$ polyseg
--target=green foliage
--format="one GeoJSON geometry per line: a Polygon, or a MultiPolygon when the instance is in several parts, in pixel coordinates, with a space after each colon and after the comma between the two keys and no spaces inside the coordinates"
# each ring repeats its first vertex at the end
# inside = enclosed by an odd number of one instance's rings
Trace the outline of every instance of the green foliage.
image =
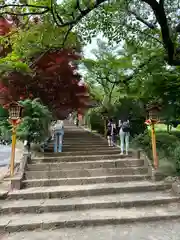
{"type": "MultiPolygon", "coordinates": [[[[32,16],[30,19],[26,16],[20,17],[21,26],[17,29],[13,29],[12,33],[8,39],[8,45],[7,42],[7,37],[0,37],[0,43],[5,47],[11,46],[12,50],[6,57],[0,59],[0,75],[7,74],[8,72],[17,71],[24,73],[30,72],[29,66],[32,62],[32,56],[33,58],[49,49],[60,48],[72,48],[80,51],[83,44],[81,40],[81,43],[76,31],[69,32],[67,36],[68,27],[63,28],[59,28],[54,22],[50,13],[46,13],[48,14],[39,17],[37,23],[34,22],[32,16]]],[[[32,7],[23,7],[25,13],[28,9],[30,12],[37,11],[37,9],[32,7]]],[[[42,1],[42,6],[48,7],[48,1],[42,1]]],[[[41,1],[37,1],[32,0],[32,4],[39,5],[41,1]]],[[[24,11],[17,7],[16,11],[24,11]]]]}
{"type": "Polygon", "coordinates": [[[2,120],[1,118],[0,123],[0,137],[2,137],[2,139],[7,140],[9,141],[11,138],[11,126],[7,120],[5,119],[2,120]]]}
{"type": "Polygon", "coordinates": [[[91,94],[103,107],[107,108],[111,108],[114,103],[123,95],[125,87],[126,87],[123,82],[124,71],[128,69],[132,66],[132,62],[130,57],[125,55],[125,52],[121,51],[121,55],[119,57],[120,51],[115,47],[110,47],[104,41],[98,40],[98,49],[92,51],[96,59],[85,59],[82,61],[85,67],[86,72],[85,75],[86,81],[90,86],[91,94]],[[122,83],[121,81],[122,78],[122,83]]]}
{"type": "Polygon", "coordinates": [[[7,75],[8,72],[16,71],[24,73],[30,73],[30,70],[27,64],[27,63],[20,61],[20,55],[19,55],[13,51],[13,52],[9,54],[5,57],[4,58],[0,58],[0,75],[3,76],[3,75],[7,75]]]}
{"type": "Polygon", "coordinates": [[[1,137],[6,140],[10,140],[11,136],[11,126],[7,120],[7,119],[9,115],[8,116],[8,111],[5,109],[1,107],[0,108],[0,137],[1,137]]]}
{"type": "Polygon", "coordinates": [[[0,106],[0,120],[3,120],[7,118],[8,117],[8,113],[7,109],[4,109],[4,108],[0,106]]]}
{"type": "MultiPolygon", "coordinates": [[[[157,146],[157,150],[159,161],[159,170],[168,175],[180,175],[180,147],[180,138],[173,134],[169,134],[166,132],[156,132],[157,146]]],[[[150,133],[149,131],[145,131],[143,134],[137,135],[134,139],[133,137],[132,143],[131,143],[133,147],[143,149],[150,159],[152,159],[152,149],[150,133]]]]}
{"type": "MultiPolygon", "coordinates": [[[[24,29],[21,30],[14,36],[13,41],[13,48],[16,53],[26,59],[27,59],[35,54],[40,53],[41,53],[46,50],[52,48],[61,48],[63,47],[63,43],[64,37],[67,31],[67,29],[61,29],[56,26],[46,19],[44,22],[37,24],[31,24],[29,27],[28,31],[24,31],[24,29]]],[[[68,36],[65,47],[68,48],[76,48],[80,49],[80,44],[78,40],[77,34],[73,32],[71,32],[68,36]]]]}
{"type": "Polygon", "coordinates": [[[91,109],[87,114],[87,116],[85,117],[89,118],[89,122],[91,129],[97,131],[99,133],[104,134],[104,122],[102,116],[100,112],[100,109],[91,109]]]}
{"type": "Polygon", "coordinates": [[[52,116],[47,107],[42,105],[38,100],[32,100],[28,99],[26,100],[21,102],[21,103],[24,107],[24,115],[22,123],[21,123],[17,129],[17,134],[20,140],[25,140],[29,139],[30,142],[40,142],[44,140],[47,136],[48,134],[48,123],[49,125],[51,118],[52,120],[52,116]]]}

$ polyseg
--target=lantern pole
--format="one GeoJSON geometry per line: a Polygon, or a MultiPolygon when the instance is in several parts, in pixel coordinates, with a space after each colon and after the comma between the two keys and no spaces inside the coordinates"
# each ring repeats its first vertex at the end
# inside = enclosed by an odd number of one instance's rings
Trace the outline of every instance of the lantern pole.
{"type": "Polygon", "coordinates": [[[16,140],[16,131],[17,125],[13,123],[15,121],[11,121],[12,127],[12,141],[11,154],[10,169],[10,174],[12,178],[14,174],[14,168],[15,156],[16,140]]]}
{"type": "Polygon", "coordinates": [[[155,124],[156,122],[152,120],[151,129],[151,134],[152,146],[153,160],[154,164],[154,168],[157,169],[158,167],[158,159],[156,145],[156,137],[155,128],[155,124]]]}
{"type": "Polygon", "coordinates": [[[152,147],[153,163],[155,169],[159,168],[158,167],[158,158],[156,144],[156,139],[155,124],[158,122],[159,118],[158,113],[160,109],[158,106],[154,105],[155,106],[152,106],[148,109],[149,113],[150,124],[151,128],[151,135],[152,147]]]}

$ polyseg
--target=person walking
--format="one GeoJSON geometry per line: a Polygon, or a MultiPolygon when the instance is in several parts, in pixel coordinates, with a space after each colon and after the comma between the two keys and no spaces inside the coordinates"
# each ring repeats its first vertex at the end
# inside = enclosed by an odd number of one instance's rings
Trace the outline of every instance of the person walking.
{"type": "Polygon", "coordinates": [[[57,121],[54,126],[53,131],[54,129],[54,152],[62,152],[62,147],[64,132],[64,124],[62,120],[57,120],[57,121]]]}
{"type": "Polygon", "coordinates": [[[108,119],[107,128],[107,134],[108,146],[114,146],[115,144],[115,143],[114,140],[115,142],[115,137],[114,133],[115,133],[116,126],[113,122],[113,119],[108,119]]]}
{"type": "Polygon", "coordinates": [[[121,156],[122,155],[124,154],[124,150],[126,151],[126,155],[128,155],[129,148],[129,144],[130,130],[130,124],[128,119],[124,119],[126,120],[119,120],[119,130],[120,128],[119,132],[120,140],[121,156]]]}

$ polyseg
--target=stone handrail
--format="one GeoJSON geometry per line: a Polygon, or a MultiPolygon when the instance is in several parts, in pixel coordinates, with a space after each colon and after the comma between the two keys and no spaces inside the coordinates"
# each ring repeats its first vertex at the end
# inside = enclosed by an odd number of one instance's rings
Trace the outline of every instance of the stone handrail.
{"type": "Polygon", "coordinates": [[[11,189],[16,189],[18,190],[22,188],[22,181],[24,177],[24,175],[25,169],[27,165],[31,158],[31,154],[29,153],[24,153],[22,159],[20,163],[19,168],[14,177],[10,178],[11,184],[11,189]]]}

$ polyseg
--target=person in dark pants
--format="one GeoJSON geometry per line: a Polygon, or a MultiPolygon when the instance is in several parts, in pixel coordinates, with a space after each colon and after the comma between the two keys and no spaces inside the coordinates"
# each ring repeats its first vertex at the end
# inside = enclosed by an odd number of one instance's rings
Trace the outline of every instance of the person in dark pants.
{"type": "Polygon", "coordinates": [[[107,132],[108,146],[114,146],[115,144],[115,134],[116,126],[113,122],[113,119],[109,119],[107,125],[107,132]]]}
{"type": "Polygon", "coordinates": [[[128,155],[129,147],[130,130],[130,123],[128,119],[129,118],[125,118],[127,119],[119,120],[119,130],[120,128],[119,132],[120,140],[121,151],[121,155],[125,154],[124,153],[124,147],[126,150],[126,155],[128,155]]]}

